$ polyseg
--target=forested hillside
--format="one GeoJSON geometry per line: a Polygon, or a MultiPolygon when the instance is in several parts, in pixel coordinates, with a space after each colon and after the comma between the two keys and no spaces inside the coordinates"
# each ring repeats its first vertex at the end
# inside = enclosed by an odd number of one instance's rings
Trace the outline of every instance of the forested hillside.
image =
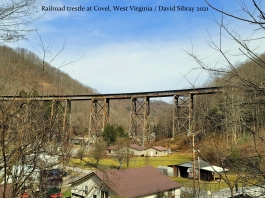
{"type": "Polygon", "coordinates": [[[264,142],[265,138],[265,100],[264,93],[265,71],[264,67],[262,67],[256,62],[265,62],[265,55],[263,54],[256,58],[258,59],[249,60],[226,72],[223,72],[223,75],[216,76],[209,86],[224,86],[223,93],[211,95],[196,96],[195,100],[194,121],[195,143],[196,147],[200,152],[200,156],[214,163],[231,169],[239,174],[249,173],[255,175],[261,174],[265,168],[264,164],[265,148],[264,142]]]}
{"type": "Polygon", "coordinates": [[[17,95],[22,88],[29,93],[33,90],[37,90],[40,95],[50,95],[54,94],[58,95],[63,94],[92,94],[96,91],[88,86],[85,86],[80,83],[54,67],[43,61],[37,56],[33,53],[24,49],[19,48],[17,49],[13,49],[6,46],[0,46],[0,65],[1,77],[0,82],[4,89],[1,90],[2,95],[17,95]]]}

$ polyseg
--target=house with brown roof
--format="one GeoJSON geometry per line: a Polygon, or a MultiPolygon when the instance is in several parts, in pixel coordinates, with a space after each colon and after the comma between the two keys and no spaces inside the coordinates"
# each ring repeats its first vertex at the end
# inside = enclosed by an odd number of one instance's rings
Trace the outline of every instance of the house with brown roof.
{"type": "MultiPolygon", "coordinates": [[[[145,149],[146,151],[145,147],[135,144],[130,144],[128,150],[129,148],[129,153],[135,156],[141,156],[145,154],[145,149]]],[[[117,145],[112,145],[108,147],[107,150],[109,155],[114,155],[118,153],[120,153],[120,151],[117,145]]],[[[120,150],[124,150],[127,148],[123,148],[120,150]]]]}
{"type": "Polygon", "coordinates": [[[151,156],[149,157],[158,156],[165,156],[169,154],[170,154],[170,149],[164,148],[166,147],[158,146],[153,146],[153,147],[146,150],[145,152],[145,156],[151,156]]]}
{"type": "Polygon", "coordinates": [[[90,197],[95,198],[121,197],[126,198],[134,198],[138,197],[145,198],[153,198],[164,195],[168,197],[180,198],[180,191],[181,185],[171,180],[167,177],[159,172],[158,170],[151,166],[138,168],[130,169],[122,169],[105,171],[95,172],[89,174],[84,177],[72,182],[71,187],[72,198],[86,198],[90,197]]]}
{"type": "Polygon", "coordinates": [[[116,145],[111,145],[108,147],[107,147],[106,151],[107,150],[109,155],[113,155],[116,154],[117,150],[118,150],[118,146],[116,145]]]}
{"type": "Polygon", "coordinates": [[[136,156],[143,156],[146,149],[144,149],[146,148],[137,144],[131,144],[129,147],[130,153],[136,156]]]}

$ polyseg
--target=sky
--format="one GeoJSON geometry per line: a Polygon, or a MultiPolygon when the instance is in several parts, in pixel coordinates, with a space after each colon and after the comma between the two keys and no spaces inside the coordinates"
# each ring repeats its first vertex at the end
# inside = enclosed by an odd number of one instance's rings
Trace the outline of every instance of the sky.
{"type": "MultiPolygon", "coordinates": [[[[34,33],[28,35],[28,40],[8,44],[13,47],[22,47],[34,52],[42,58],[43,54],[39,45],[42,41],[51,54],[44,59],[53,66],[61,70],[80,82],[95,89],[100,93],[123,93],[157,91],[184,89],[194,87],[203,87],[211,79],[207,73],[199,68],[198,64],[186,53],[191,50],[201,59],[210,65],[215,65],[221,56],[206,43],[211,39],[215,42],[219,43],[219,28],[213,20],[221,20],[222,16],[207,5],[204,0],[101,0],[44,0],[39,7],[39,14],[45,14],[42,18],[35,22],[34,26],[38,29],[38,34],[34,33]],[[151,11],[141,11],[142,6],[151,11]],[[59,11],[51,11],[52,8],[59,11]],[[121,8],[115,11],[117,7],[121,8]]],[[[213,5],[228,12],[237,14],[240,10],[238,1],[224,0],[208,0],[213,5]]],[[[223,19],[233,28],[247,35],[252,34],[251,29],[244,24],[227,17],[223,19]]],[[[239,48],[228,39],[223,41],[222,47],[233,51],[239,48]]],[[[245,57],[231,57],[233,63],[245,61],[245,57]]]]}

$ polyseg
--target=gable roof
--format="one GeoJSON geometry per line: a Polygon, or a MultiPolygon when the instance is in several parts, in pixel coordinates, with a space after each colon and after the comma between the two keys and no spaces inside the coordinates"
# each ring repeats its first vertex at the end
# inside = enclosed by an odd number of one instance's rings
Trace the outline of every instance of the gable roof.
{"type": "Polygon", "coordinates": [[[118,146],[116,145],[111,145],[106,149],[109,150],[117,150],[118,148],[118,146]]]}
{"type": "Polygon", "coordinates": [[[88,178],[92,175],[95,175],[109,187],[113,191],[117,194],[125,198],[129,198],[142,196],[156,193],[173,189],[180,188],[181,185],[171,180],[167,177],[159,172],[158,170],[151,166],[138,168],[130,169],[121,169],[113,171],[113,170],[108,171],[104,172],[95,172],[90,174],[85,177],[88,178]]]}
{"type": "Polygon", "coordinates": [[[141,151],[146,149],[144,148],[146,147],[141,146],[137,144],[131,144],[129,147],[133,149],[141,151]]]}
{"type": "Polygon", "coordinates": [[[163,151],[168,150],[167,148],[160,146],[153,146],[152,148],[159,151],[163,151]]]}
{"type": "MultiPolygon", "coordinates": [[[[220,173],[226,171],[228,171],[228,169],[224,169],[224,168],[209,164],[209,163],[203,160],[196,160],[195,163],[195,168],[201,168],[199,169],[208,171],[212,172],[216,172],[220,173]]],[[[190,162],[186,162],[181,164],[176,165],[179,166],[188,168],[192,168],[193,166],[193,161],[188,161],[190,162]]]]}
{"type": "Polygon", "coordinates": [[[104,173],[102,172],[94,172],[98,177],[107,184],[109,188],[115,192],[123,197],[136,197],[155,193],[172,189],[180,188],[181,185],[171,180],[167,177],[159,172],[158,170],[151,166],[146,167],[131,169],[121,169],[113,171],[108,171],[104,173]]]}
{"type": "MultiPolygon", "coordinates": [[[[135,144],[130,144],[130,146],[129,147],[133,149],[138,150],[140,151],[145,150],[145,147],[135,144]]],[[[116,145],[112,145],[108,147],[107,150],[117,150],[119,147],[116,145]]]]}

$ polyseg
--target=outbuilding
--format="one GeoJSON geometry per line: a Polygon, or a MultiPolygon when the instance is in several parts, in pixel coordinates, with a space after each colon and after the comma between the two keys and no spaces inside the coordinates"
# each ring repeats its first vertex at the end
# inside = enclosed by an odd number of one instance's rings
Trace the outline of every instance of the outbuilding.
{"type": "MultiPolygon", "coordinates": [[[[221,174],[228,171],[229,170],[218,166],[212,165],[207,162],[203,160],[196,160],[195,163],[195,174],[196,179],[199,178],[202,180],[211,181],[211,180],[215,180],[216,176],[217,175],[221,174]]],[[[193,178],[193,161],[189,161],[184,163],[175,165],[169,165],[169,167],[172,167],[174,171],[174,175],[178,177],[189,178],[193,178]]]]}

